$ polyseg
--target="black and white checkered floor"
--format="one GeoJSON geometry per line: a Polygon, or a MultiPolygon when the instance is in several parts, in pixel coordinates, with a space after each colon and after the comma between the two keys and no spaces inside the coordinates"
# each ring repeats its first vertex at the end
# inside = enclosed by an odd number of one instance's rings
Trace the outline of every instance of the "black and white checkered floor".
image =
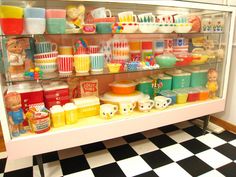
{"type": "MultiPolygon", "coordinates": [[[[115,139],[60,151],[43,154],[44,169],[46,177],[110,177],[131,177],[135,176],[140,177],[188,177],[192,176],[211,177],[236,177],[236,135],[227,131],[220,134],[208,133],[202,136],[202,130],[194,125],[190,122],[183,122],[177,124],[164,127],[115,139]]],[[[29,157],[20,160],[10,161],[6,159],[6,153],[0,153],[0,177],[40,177],[38,166],[36,164],[35,158],[29,157]]]]}

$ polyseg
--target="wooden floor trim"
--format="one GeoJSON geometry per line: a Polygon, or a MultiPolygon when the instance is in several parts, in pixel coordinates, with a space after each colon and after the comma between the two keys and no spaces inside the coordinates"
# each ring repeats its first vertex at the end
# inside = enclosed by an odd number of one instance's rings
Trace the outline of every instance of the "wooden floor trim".
{"type": "Polygon", "coordinates": [[[212,116],[210,118],[210,122],[211,122],[225,129],[226,130],[236,133],[236,125],[230,123],[226,121],[216,117],[212,116]]]}

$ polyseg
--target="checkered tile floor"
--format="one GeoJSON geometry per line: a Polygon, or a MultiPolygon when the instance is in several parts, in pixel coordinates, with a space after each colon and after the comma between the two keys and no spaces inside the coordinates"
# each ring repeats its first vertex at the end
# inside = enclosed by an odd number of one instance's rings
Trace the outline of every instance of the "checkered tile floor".
{"type": "MultiPolygon", "coordinates": [[[[158,177],[188,177],[192,176],[211,177],[236,177],[236,135],[226,131],[220,134],[207,133],[206,135],[202,135],[202,130],[189,122],[183,122],[177,124],[164,127],[115,139],[110,140],[64,150],[60,151],[43,154],[44,169],[46,177],[110,177],[158,177]]],[[[27,157],[23,159],[12,161],[6,160],[6,153],[0,153],[0,177],[40,177],[39,170],[34,157],[27,157]]]]}

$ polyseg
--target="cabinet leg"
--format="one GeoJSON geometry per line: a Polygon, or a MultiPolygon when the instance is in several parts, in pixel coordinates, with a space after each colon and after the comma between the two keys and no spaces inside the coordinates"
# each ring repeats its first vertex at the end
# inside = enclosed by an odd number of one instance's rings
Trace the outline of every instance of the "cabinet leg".
{"type": "Polygon", "coordinates": [[[45,177],[43,165],[43,161],[41,153],[40,155],[36,155],[36,157],[35,155],[36,159],[40,172],[41,177],[45,177]]]}
{"type": "Polygon", "coordinates": [[[211,116],[207,115],[203,117],[203,134],[206,134],[206,131],[209,123],[210,117],[211,116]]]}

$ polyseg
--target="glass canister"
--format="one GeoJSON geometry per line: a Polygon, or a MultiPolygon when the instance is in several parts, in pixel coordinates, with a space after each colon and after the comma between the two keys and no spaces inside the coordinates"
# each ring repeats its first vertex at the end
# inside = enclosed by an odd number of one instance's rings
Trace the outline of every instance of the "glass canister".
{"type": "Polygon", "coordinates": [[[145,94],[148,94],[150,97],[151,98],[155,97],[154,96],[154,91],[152,85],[152,80],[146,77],[142,78],[135,81],[139,84],[136,86],[136,88],[137,90],[145,94]]]}
{"type": "Polygon", "coordinates": [[[222,16],[214,16],[212,21],[213,25],[212,23],[213,27],[213,32],[220,33],[224,31],[224,17],[222,16]]]}
{"type": "Polygon", "coordinates": [[[130,60],[133,61],[140,61],[141,59],[141,45],[139,40],[135,41],[129,41],[130,55],[130,60]]]}
{"type": "Polygon", "coordinates": [[[213,24],[212,17],[210,16],[203,16],[201,22],[201,32],[205,33],[209,33],[213,32],[213,26],[212,22],[213,24]]]}
{"type": "Polygon", "coordinates": [[[142,49],[142,59],[144,62],[147,56],[152,56],[153,54],[153,45],[152,41],[142,41],[141,45],[142,49]]]}

